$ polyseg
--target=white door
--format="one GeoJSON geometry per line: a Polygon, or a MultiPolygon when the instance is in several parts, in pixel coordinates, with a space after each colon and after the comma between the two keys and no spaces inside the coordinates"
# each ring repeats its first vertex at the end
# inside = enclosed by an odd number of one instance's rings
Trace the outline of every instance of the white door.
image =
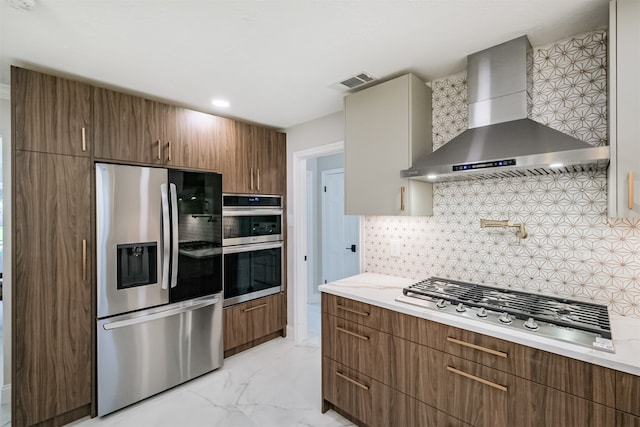
{"type": "Polygon", "coordinates": [[[359,260],[360,256],[359,237],[359,216],[349,215],[344,215],[344,168],[322,171],[322,260],[323,282],[326,283],[360,273],[359,260]]]}

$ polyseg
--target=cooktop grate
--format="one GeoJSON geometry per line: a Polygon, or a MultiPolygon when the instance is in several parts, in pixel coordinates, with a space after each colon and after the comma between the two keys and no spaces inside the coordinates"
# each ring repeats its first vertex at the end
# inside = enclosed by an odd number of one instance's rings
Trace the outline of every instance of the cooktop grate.
{"type": "Polygon", "coordinates": [[[468,306],[482,308],[498,312],[506,312],[523,320],[531,318],[561,326],[596,333],[605,338],[611,339],[611,331],[607,306],[517,291],[433,277],[409,286],[403,290],[404,295],[446,300],[454,304],[462,303],[468,306]]]}

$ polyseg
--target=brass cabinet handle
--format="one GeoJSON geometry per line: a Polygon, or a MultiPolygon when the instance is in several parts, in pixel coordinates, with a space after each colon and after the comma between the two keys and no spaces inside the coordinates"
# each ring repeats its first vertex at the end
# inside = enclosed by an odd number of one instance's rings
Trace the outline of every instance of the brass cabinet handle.
{"type": "Polygon", "coordinates": [[[628,209],[633,209],[634,203],[634,172],[629,172],[628,175],[628,209]]]}
{"type": "Polygon", "coordinates": [[[260,191],[260,170],[258,169],[256,169],[257,183],[257,191],[260,191]]]}
{"type": "Polygon", "coordinates": [[[249,308],[243,310],[244,312],[248,312],[263,308],[267,307],[268,304],[266,303],[259,305],[249,308]]]}
{"type": "Polygon", "coordinates": [[[361,388],[365,390],[369,390],[369,386],[368,386],[350,378],[347,376],[337,371],[336,372],[336,376],[337,376],[361,388]]]}
{"type": "Polygon", "coordinates": [[[447,366],[447,371],[481,383],[497,389],[505,392],[509,391],[507,387],[484,379],[465,372],[461,371],[450,366],[447,366]]]}
{"type": "Polygon", "coordinates": [[[168,160],[170,163],[171,159],[171,141],[168,141],[167,145],[168,147],[168,160]]]}
{"type": "Polygon", "coordinates": [[[506,358],[508,357],[508,353],[496,350],[491,349],[474,344],[459,340],[455,338],[447,336],[447,341],[453,343],[470,348],[481,351],[497,356],[501,357],[506,358]]]}
{"type": "Polygon", "coordinates": [[[161,160],[161,155],[162,157],[161,150],[161,141],[159,138],[157,141],[158,149],[158,153],[157,160],[161,160]]]}
{"type": "Polygon", "coordinates": [[[401,188],[401,202],[400,209],[403,213],[405,209],[404,194],[405,196],[405,188],[403,185],[401,188]]]}
{"type": "Polygon", "coordinates": [[[368,312],[364,312],[349,308],[341,305],[337,305],[337,309],[362,316],[368,317],[371,314],[368,312]]]}
{"type": "Polygon", "coordinates": [[[340,327],[336,327],[336,330],[343,333],[353,336],[362,340],[369,340],[369,337],[362,335],[356,333],[345,329],[340,327]]]}
{"type": "Polygon", "coordinates": [[[86,281],[87,260],[87,240],[83,238],[82,245],[82,281],[86,281]]]}
{"type": "Polygon", "coordinates": [[[82,151],[85,152],[86,152],[86,128],[84,127],[82,127],[81,131],[82,137],[81,135],[82,141],[82,151]]]}
{"type": "Polygon", "coordinates": [[[252,190],[253,192],[254,186],[253,169],[252,167],[250,170],[250,190],[252,190]]]}

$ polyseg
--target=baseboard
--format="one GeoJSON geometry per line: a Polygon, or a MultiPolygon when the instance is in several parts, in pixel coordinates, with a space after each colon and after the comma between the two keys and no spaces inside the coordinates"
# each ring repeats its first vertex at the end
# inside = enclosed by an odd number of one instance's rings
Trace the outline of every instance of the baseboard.
{"type": "Polygon", "coordinates": [[[11,401],[11,384],[7,384],[2,387],[0,399],[2,404],[10,403],[11,401]]]}
{"type": "Polygon", "coordinates": [[[289,336],[293,336],[294,330],[292,326],[288,324],[286,326],[286,335],[289,336]]]}

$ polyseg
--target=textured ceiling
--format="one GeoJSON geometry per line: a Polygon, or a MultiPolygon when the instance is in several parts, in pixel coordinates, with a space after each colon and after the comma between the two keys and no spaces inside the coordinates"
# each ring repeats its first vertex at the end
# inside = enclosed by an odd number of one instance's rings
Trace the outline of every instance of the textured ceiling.
{"type": "Polygon", "coordinates": [[[35,0],[36,8],[28,12],[11,7],[7,0],[0,0],[0,83],[9,84],[9,65],[14,64],[80,79],[188,106],[199,110],[280,128],[284,128],[341,110],[344,92],[336,88],[336,82],[364,70],[383,80],[410,70],[427,81],[464,69],[467,55],[523,34],[528,35],[534,47],[607,25],[608,0],[440,0],[418,1],[306,1],[86,0],[35,0]],[[226,97],[232,104],[226,111],[217,110],[210,104],[213,97],[226,97]]]}

